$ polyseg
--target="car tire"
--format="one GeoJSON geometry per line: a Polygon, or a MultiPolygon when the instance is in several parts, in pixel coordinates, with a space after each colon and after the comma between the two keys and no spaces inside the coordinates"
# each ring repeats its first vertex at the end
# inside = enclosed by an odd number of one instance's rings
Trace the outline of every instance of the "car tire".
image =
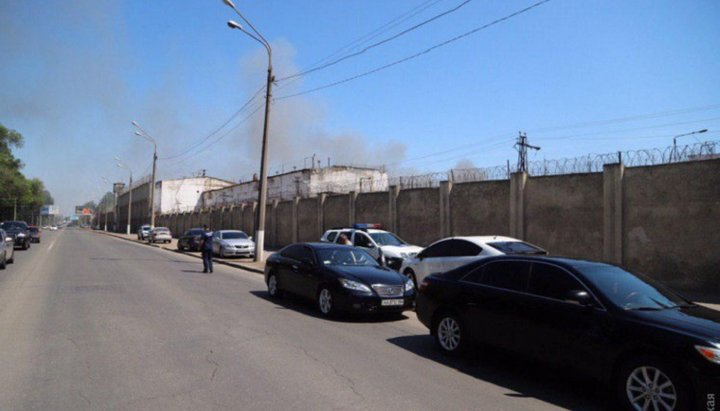
{"type": "Polygon", "coordinates": [[[435,338],[436,345],[444,354],[453,356],[459,355],[464,351],[467,344],[466,339],[464,325],[458,316],[451,312],[444,311],[440,313],[434,323],[433,333],[435,338]]]}
{"type": "Polygon", "coordinates": [[[675,411],[687,411],[691,410],[692,399],[686,378],[675,367],[658,357],[650,356],[641,356],[627,361],[620,367],[615,380],[617,400],[622,410],[632,411],[644,408],[646,400],[649,409],[667,409],[675,411]],[[664,408],[663,403],[669,405],[664,408]],[[654,404],[658,408],[653,408],[654,404]]]}
{"type": "Polygon", "coordinates": [[[6,269],[7,263],[5,256],[0,261],[0,270],[2,270],[6,269]]]}
{"type": "Polygon", "coordinates": [[[24,242],[22,246],[22,250],[27,250],[31,247],[30,246],[29,242],[24,242]]]}
{"type": "Polygon", "coordinates": [[[414,289],[417,290],[417,286],[418,287],[416,278],[415,274],[413,270],[408,268],[403,273],[403,274],[405,277],[413,282],[414,289]]]}
{"type": "Polygon", "coordinates": [[[7,264],[13,264],[14,262],[14,252],[12,257],[13,258],[11,258],[7,260],[6,261],[7,264]]]}
{"type": "Polygon", "coordinates": [[[277,299],[281,298],[283,294],[282,290],[280,289],[277,277],[274,273],[270,273],[267,283],[268,290],[268,294],[270,298],[277,299]]]}
{"type": "Polygon", "coordinates": [[[327,286],[321,286],[317,294],[316,301],[317,307],[321,314],[326,317],[330,317],[334,316],[335,312],[334,299],[332,292],[327,286]]]}

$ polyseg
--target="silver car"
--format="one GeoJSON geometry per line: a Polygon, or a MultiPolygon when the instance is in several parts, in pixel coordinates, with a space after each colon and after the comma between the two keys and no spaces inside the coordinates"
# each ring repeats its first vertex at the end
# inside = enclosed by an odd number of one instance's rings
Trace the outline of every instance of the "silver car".
{"type": "Polygon", "coordinates": [[[213,254],[220,257],[241,256],[251,257],[255,255],[255,244],[252,240],[252,237],[248,236],[245,232],[237,230],[219,230],[214,232],[212,237],[213,241],[213,254]]]}
{"type": "Polygon", "coordinates": [[[5,269],[6,265],[14,262],[14,239],[5,232],[4,230],[0,229],[0,269],[5,269]]]}
{"type": "Polygon", "coordinates": [[[165,243],[170,243],[172,239],[172,235],[169,229],[165,227],[156,227],[150,231],[147,237],[150,244],[151,243],[156,243],[160,242],[165,243]]]}

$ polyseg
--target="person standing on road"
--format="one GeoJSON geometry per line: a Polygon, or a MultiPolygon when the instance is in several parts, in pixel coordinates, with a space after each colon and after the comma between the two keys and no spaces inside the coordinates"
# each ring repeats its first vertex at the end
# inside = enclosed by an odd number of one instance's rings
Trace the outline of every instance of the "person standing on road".
{"type": "Polygon", "coordinates": [[[207,225],[203,226],[204,231],[202,235],[201,244],[201,248],[203,263],[203,273],[213,273],[212,250],[212,233],[207,225]]]}

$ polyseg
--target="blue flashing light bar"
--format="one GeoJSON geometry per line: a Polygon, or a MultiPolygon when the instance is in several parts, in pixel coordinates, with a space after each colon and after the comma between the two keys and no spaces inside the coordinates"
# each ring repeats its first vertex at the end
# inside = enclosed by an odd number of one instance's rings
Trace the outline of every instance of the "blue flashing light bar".
{"type": "Polygon", "coordinates": [[[381,224],[377,223],[357,223],[352,226],[355,229],[380,229],[382,228],[381,224]]]}

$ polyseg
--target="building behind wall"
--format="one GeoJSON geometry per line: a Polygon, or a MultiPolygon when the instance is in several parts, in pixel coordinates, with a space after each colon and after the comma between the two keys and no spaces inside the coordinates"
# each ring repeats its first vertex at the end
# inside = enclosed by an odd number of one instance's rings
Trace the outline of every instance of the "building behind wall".
{"type": "MultiPolygon", "coordinates": [[[[380,169],[345,166],[331,166],[324,168],[311,168],[293,171],[268,177],[268,199],[283,201],[299,197],[305,198],[314,197],[321,193],[341,193],[383,191],[388,189],[388,178],[387,173],[380,169]]],[[[206,191],[202,196],[202,208],[209,208],[225,206],[258,200],[258,180],[254,180],[237,184],[214,190],[206,191]]]]}
{"type": "MultiPolygon", "coordinates": [[[[193,211],[201,207],[201,197],[204,192],[230,186],[233,182],[211,177],[193,177],[156,181],[155,186],[155,192],[154,201],[156,214],[193,211]]],[[[133,184],[132,191],[132,215],[131,232],[137,231],[141,225],[150,223],[149,194],[150,181],[147,177],[133,184]]],[[[118,231],[126,231],[129,194],[129,190],[126,188],[118,194],[118,231]]]]}

